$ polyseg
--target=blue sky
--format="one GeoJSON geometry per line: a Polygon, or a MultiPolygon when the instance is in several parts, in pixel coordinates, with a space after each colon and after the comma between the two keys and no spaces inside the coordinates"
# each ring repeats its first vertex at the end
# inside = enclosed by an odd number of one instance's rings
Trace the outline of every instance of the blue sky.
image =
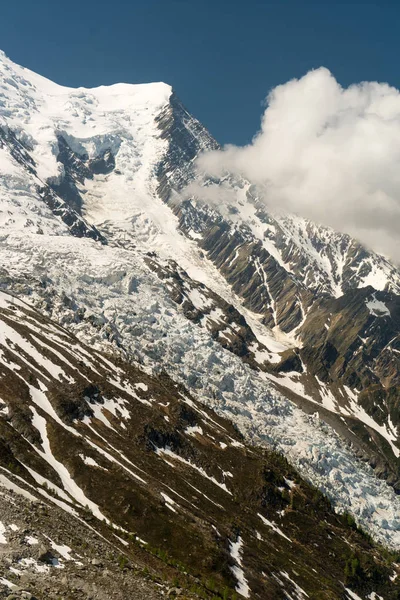
{"type": "Polygon", "coordinates": [[[184,0],[65,0],[15,0],[2,4],[0,15],[0,46],[13,60],[62,84],[92,86],[122,81],[135,83],[161,80],[170,83],[191,112],[203,122],[221,143],[243,144],[251,140],[259,125],[263,100],[271,88],[292,78],[304,75],[308,70],[323,65],[330,69],[342,86],[363,80],[385,81],[400,88],[399,41],[400,8],[394,3],[282,2],[184,0]]]}

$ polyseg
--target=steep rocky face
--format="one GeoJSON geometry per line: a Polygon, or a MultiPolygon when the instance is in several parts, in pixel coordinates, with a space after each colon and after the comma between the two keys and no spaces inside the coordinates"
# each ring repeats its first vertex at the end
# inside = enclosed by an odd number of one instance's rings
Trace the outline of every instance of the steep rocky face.
{"type": "Polygon", "coordinates": [[[309,288],[318,295],[327,295],[337,297],[349,290],[371,285],[377,289],[385,289],[398,293],[400,289],[399,270],[383,257],[370,252],[355,240],[349,236],[318,225],[300,217],[292,215],[271,215],[265,212],[265,208],[261,207],[257,210],[257,215],[263,223],[268,224],[272,230],[266,233],[266,237],[273,241],[287,269],[309,288]]]}
{"type": "Polygon", "coordinates": [[[284,351],[280,362],[273,365],[271,371],[279,376],[275,379],[283,388],[311,402],[310,409],[317,403],[324,409],[339,416],[342,422],[335,425],[339,431],[345,422],[349,431],[355,432],[361,443],[359,450],[394,487],[399,491],[399,454],[397,433],[399,420],[399,366],[397,353],[399,334],[399,296],[389,292],[377,292],[371,287],[348,291],[338,299],[326,298],[316,301],[299,331],[302,347],[284,351]],[[372,454],[365,448],[365,444],[373,449],[372,454]]]}
{"type": "Polygon", "coordinates": [[[154,377],[131,365],[85,347],[67,331],[14,298],[2,293],[0,297],[0,374],[2,385],[2,403],[0,415],[0,485],[8,490],[0,501],[5,503],[0,534],[0,583],[6,591],[20,582],[40,599],[47,588],[49,596],[77,578],[71,598],[90,597],[99,567],[107,570],[107,588],[111,593],[121,579],[119,570],[124,570],[124,594],[140,591],[138,583],[143,577],[149,597],[159,597],[171,587],[186,589],[187,597],[218,598],[286,598],[294,594],[306,598],[351,598],[351,592],[397,598],[398,587],[392,577],[397,571],[394,554],[384,554],[346,517],[336,515],[324,496],[302,479],[279,454],[248,446],[232,425],[199,403],[165,374],[154,377]],[[20,510],[15,511],[9,497],[20,510]]]}
{"type": "Polygon", "coordinates": [[[157,174],[159,182],[158,192],[165,202],[170,199],[173,189],[179,190],[188,184],[191,178],[195,177],[194,161],[200,152],[217,149],[219,145],[201,123],[190,114],[173,92],[168,103],[155,119],[161,138],[168,142],[168,151],[158,166],[157,174]]]}
{"type": "Polygon", "coordinates": [[[323,382],[340,379],[350,387],[360,390],[373,383],[378,383],[378,375],[382,386],[389,392],[391,387],[399,384],[397,362],[393,357],[388,359],[388,355],[392,355],[398,344],[398,332],[400,324],[400,296],[386,292],[376,292],[371,286],[357,290],[353,290],[338,299],[323,299],[310,312],[309,316],[301,330],[300,336],[305,342],[300,354],[306,358],[308,351],[318,353],[322,347],[330,346],[332,350],[326,353],[326,359],[314,365],[314,371],[323,382]],[[393,367],[383,376],[390,360],[393,367]],[[377,366],[372,365],[379,358],[377,366]]]}
{"type": "Polygon", "coordinates": [[[205,226],[204,236],[201,245],[231,286],[233,291],[243,299],[245,307],[261,316],[264,324],[271,328],[278,326],[283,332],[290,332],[302,323],[304,313],[312,302],[313,296],[300,282],[295,280],[277,261],[272,255],[267,252],[260,241],[254,239],[247,228],[232,232],[224,223],[219,223],[213,226],[208,221],[205,226]]]}
{"type": "Polygon", "coordinates": [[[400,312],[400,296],[387,292],[377,292],[371,287],[350,291],[337,300],[325,299],[311,310],[309,316],[301,330],[300,336],[304,343],[300,355],[309,368],[309,372],[325,383],[339,383],[355,391],[348,402],[355,401],[380,425],[386,424],[393,433],[393,439],[397,439],[395,433],[399,420],[399,364],[397,355],[399,342],[400,312]]]}

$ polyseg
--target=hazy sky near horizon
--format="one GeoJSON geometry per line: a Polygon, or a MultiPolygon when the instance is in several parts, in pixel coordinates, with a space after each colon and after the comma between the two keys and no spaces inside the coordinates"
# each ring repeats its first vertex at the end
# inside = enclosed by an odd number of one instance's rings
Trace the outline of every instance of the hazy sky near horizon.
{"type": "Polygon", "coordinates": [[[323,66],[329,69],[341,85],[346,86],[363,80],[388,82],[391,86],[400,87],[400,71],[397,65],[400,47],[399,25],[400,9],[395,3],[275,2],[224,0],[145,0],[69,0],[63,3],[52,0],[17,0],[2,4],[0,16],[0,46],[12,60],[64,85],[89,87],[121,81],[135,83],[151,81],[164,81],[171,84],[191,112],[200,119],[221,143],[245,144],[250,141],[259,128],[265,99],[271,89],[295,77],[300,78],[311,69],[323,66]]]}

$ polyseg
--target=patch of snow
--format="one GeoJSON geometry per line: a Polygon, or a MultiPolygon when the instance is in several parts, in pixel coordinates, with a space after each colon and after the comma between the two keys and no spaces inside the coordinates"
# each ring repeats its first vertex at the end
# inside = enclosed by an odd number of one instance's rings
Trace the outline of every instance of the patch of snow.
{"type": "Polygon", "coordinates": [[[80,454],[79,455],[79,456],[86,465],[95,467],[102,468],[93,458],[85,456],[86,455],[80,454]]]}
{"type": "Polygon", "coordinates": [[[205,470],[194,463],[188,460],[173,452],[168,446],[164,448],[155,448],[156,455],[165,455],[174,459],[194,469],[206,478],[229,494],[232,495],[224,483],[220,482],[213,477],[207,474],[205,470]]]}
{"type": "Polygon", "coordinates": [[[295,488],[297,484],[293,481],[286,478],[284,478],[286,484],[290,489],[294,489],[295,488]]]}
{"type": "Polygon", "coordinates": [[[2,486],[9,490],[11,490],[23,496],[29,500],[33,502],[37,502],[39,500],[29,492],[26,490],[17,485],[12,481],[0,473],[0,486],[2,486]]]}
{"type": "Polygon", "coordinates": [[[382,317],[391,316],[391,314],[384,302],[380,301],[376,298],[376,294],[372,294],[372,299],[366,302],[366,305],[372,315],[376,317],[382,317]]]}
{"type": "Polygon", "coordinates": [[[348,588],[345,588],[345,590],[351,600],[362,600],[362,598],[348,588]]]}
{"type": "Polygon", "coordinates": [[[0,584],[1,584],[7,587],[12,590],[13,589],[17,587],[17,585],[11,582],[5,578],[0,576],[0,584]]]}
{"type": "Polygon", "coordinates": [[[200,426],[196,425],[194,426],[190,426],[185,429],[185,433],[191,436],[196,437],[196,434],[203,435],[203,430],[200,426]]]}
{"type": "MultiPolygon", "coordinates": [[[[148,484],[145,480],[136,473],[135,473],[120,461],[103,449],[93,442],[87,438],[87,443],[91,446],[98,452],[107,458],[107,460],[116,464],[123,469],[133,477],[137,480],[144,484],[148,484]]],[[[132,462],[131,464],[135,467],[132,462]]],[[[131,461],[126,461],[129,462],[131,461]]]]}
{"type": "Polygon", "coordinates": [[[50,566],[42,563],[40,563],[33,558],[23,558],[18,561],[19,565],[24,568],[31,568],[38,573],[43,573],[47,574],[50,570],[50,566]]]}
{"type": "Polygon", "coordinates": [[[235,542],[229,541],[230,554],[232,558],[236,564],[230,567],[230,569],[234,575],[237,581],[236,590],[237,592],[246,598],[250,598],[250,589],[244,573],[242,561],[243,543],[242,538],[239,536],[235,542]]]}
{"type": "Polygon", "coordinates": [[[282,576],[293,585],[297,598],[297,600],[302,600],[305,598],[309,598],[309,595],[291,578],[286,571],[281,571],[280,574],[282,576]]]}
{"type": "Polygon", "coordinates": [[[32,423],[37,429],[41,435],[43,451],[35,449],[41,457],[54,469],[59,476],[63,484],[65,491],[79,504],[84,507],[88,507],[98,519],[108,521],[104,515],[100,511],[98,506],[86,496],[81,488],[76,483],[73,479],[65,466],[55,458],[51,450],[50,444],[47,433],[47,427],[46,420],[42,417],[39,414],[34,407],[30,407],[33,415],[32,423]]]}
{"type": "Polygon", "coordinates": [[[175,504],[176,506],[176,502],[173,500],[166,494],[162,492],[160,492],[160,494],[164,500],[166,504],[166,505],[171,511],[176,512],[177,512],[174,507],[175,504]]]}
{"type": "Polygon", "coordinates": [[[291,543],[292,543],[292,541],[289,537],[285,535],[281,529],[273,522],[269,520],[265,517],[259,513],[258,514],[258,515],[263,522],[263,523],[269,527],[274,531],[287,540],[291,543]]]}
{"type": "Polygon", "coordinates": [[[25,537],[25,542],[29,545],[35,545],[39,544],[39,540],[33,536],[28,535],[28,536],[25,537]]]}
{"type": "Polygon", "coordinates": [[[7,544],[7,540],[5,536],[6,528],[2,522],[0,520],[0,544],[7,544]]]}
{"type": "Polygon", "coordinates": [[[61,545],[56,543],[52,540],[49,538],[47,538],[50,542],[52,548],[63,557],[64,560],[68,561],[73,560],[71,556],[72,551],[70,547],[66,545],[61,545]]]}

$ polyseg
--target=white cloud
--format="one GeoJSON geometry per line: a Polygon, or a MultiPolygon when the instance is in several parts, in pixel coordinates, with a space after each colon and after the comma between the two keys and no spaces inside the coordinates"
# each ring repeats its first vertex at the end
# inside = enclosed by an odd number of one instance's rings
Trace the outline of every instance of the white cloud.
{"type": "Polygon", "coordinates": [[[342,88],[327,69],[319,68],[272,90],[267,99],[267,106],[262,118],[261,129],[250,144],[244,147],[226,146],[223,150],[206,153],[199,160],[199,167],[210,175],[219,176],[228,171],[242,175],[262,188],[265,203],[272,208],[281,207],[353,235],[366,244],[400,262],[400,92],[387,84],[367,82],[342,88]]]}

